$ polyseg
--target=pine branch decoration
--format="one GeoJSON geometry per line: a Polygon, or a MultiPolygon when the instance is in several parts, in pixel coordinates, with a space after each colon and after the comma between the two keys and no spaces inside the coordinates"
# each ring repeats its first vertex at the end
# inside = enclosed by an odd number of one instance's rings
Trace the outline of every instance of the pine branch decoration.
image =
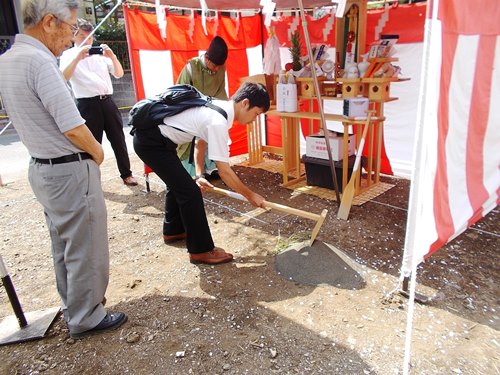
{"type": "Polygon", "coordinates": [[[301,37],[299,32],[295,31],[291,36],[291,46],[289,49],[292,58],[293,70],[296,71],[302,69],[301,56],[301,37]]]}

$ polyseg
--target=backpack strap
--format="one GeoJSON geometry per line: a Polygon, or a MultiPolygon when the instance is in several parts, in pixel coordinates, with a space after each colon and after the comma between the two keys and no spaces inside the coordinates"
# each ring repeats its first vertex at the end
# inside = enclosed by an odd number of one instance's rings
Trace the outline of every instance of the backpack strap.
{"type": "Polygon", "coordinates": [[[212,103],[212,97],[207,97],[207,102],[205,105],[205,106],[214,110],[221,114],[227,121],[228,117],[228,116],[225,110],[224,110],[220,107],[212,103]]]}
{"type": "MultiPolygon", "coordinates": [[[[227,121],[228,117],[228,116],[225,110],[224,110],[220,107],[212,103],[212,97],[207,97],[207,101],[205,105],[205,106],[214,110],[221,114],[227,121]]],[[[195,138],[194,136],[191,145],[190,153],[189,158],[189,162],[190,164],[194,164],[194,154],[195,142],[195,138]]]]}

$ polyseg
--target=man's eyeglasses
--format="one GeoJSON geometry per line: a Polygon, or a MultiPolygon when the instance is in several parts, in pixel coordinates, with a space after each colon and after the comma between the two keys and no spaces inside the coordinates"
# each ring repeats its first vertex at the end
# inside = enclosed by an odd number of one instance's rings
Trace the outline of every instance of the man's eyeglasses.
{"type": "Polygon", "coordinates": [[[77,25],[73,25],[65,21],[54,15],[52,15],[56,20],[69,26],[74,35],[79,31],[79,27],[77,25]]]}

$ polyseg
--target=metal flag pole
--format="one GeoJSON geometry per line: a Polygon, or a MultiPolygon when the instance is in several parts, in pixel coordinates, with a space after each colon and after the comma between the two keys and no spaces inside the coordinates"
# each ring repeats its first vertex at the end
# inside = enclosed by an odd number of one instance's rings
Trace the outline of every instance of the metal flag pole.
{"type": "Polygon", "coordinates": [[[88,39],[93,36],[98,28],[107,20],[122,3],[122,0],[118,0],[116,4],[110,11],[101,21],[82,42],[78,47],[79,47],[83,46],[88,39]]]}
{"type": "Polygon", "coordinates": [[[12,121],[9,121],[5,126],[0,132],[0,135],[3,134],[12,123],[12,121]]]}

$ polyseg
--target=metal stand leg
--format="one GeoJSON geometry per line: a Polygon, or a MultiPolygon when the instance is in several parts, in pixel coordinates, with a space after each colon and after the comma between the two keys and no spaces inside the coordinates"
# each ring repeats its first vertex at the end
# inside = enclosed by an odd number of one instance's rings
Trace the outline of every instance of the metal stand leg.
{"type": "Polygon", "coordinates": [[[14,286],[8,273],[2,258],[0,255],[0,273],[1,279],[6,291],[14,312],[18,321],[20,328],[27,326],[27,321],[16,293],[14,286]]]}
{"type": "Polygon", "coordinates": [[[149,178],[149,174],[144,174],[146,187],[146,192],[150,193],[149,192],[151,191],[150,186],[149,178]]]}
{"type": "MultiPolygon", "coordinates": [[[[407,298],[409,297],[409,285],[410,277],[409,276],[404,278],[402,282],[400,291],[398,292],[403,296],[407,298]]],[[[422,304],[427,304],[431,302],[432,298],[419,293],[415,292],[415,301],[422,304]]]]}

